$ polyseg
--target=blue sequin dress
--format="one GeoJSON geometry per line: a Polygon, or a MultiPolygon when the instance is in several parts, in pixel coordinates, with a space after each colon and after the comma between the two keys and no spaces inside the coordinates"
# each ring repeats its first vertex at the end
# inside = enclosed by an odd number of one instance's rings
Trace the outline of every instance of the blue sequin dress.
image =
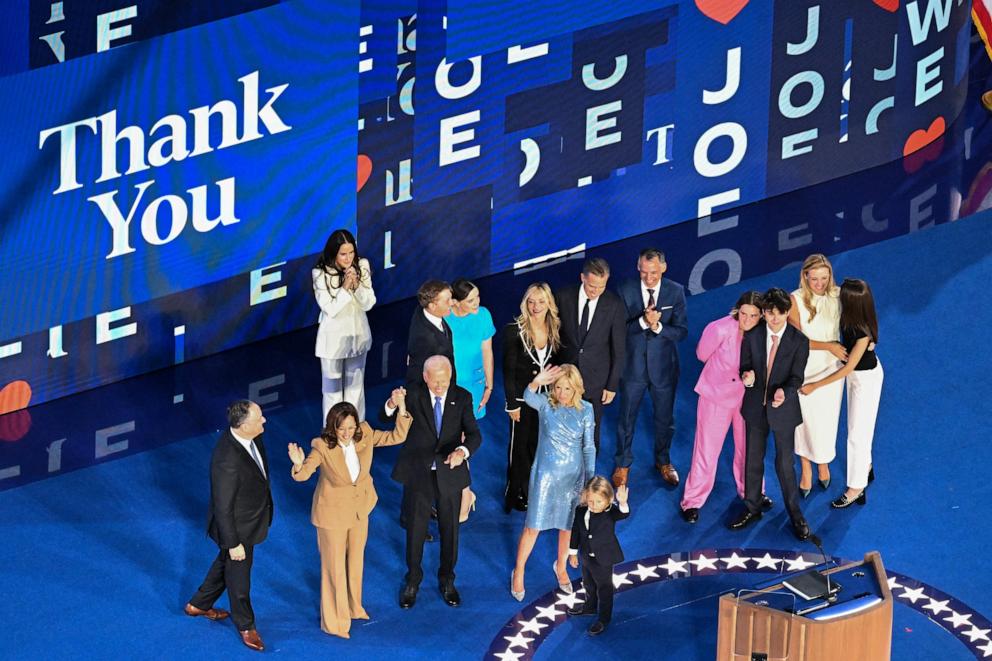
{"type": "Polygon", "coordinates": [[[525,403],[538,411],[539,431],[537,451],[529,482],[529,503],[524,526],[538,530],[570,530],[583,484],[595,474],[594,420],[592,405],[582,401],[582,411],[566,406],[551,407],[548,394],[536,393],[527,388],[523,391],[525,403]]]}

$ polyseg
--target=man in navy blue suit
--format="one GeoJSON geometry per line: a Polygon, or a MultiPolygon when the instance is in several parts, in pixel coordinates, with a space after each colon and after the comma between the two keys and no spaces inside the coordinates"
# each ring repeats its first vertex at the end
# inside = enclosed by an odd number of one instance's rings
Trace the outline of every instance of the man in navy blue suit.
{"type": "Polygon", "coordinates": [[[618,290],[626,308],[626,357],[620,392],[620,409],[617,430],[616,467],[611,479],[616,487],[627,484],[629,468],[633,461],[632,444],[638,411],[645,392],[650,391],[654,412],[654,445],[655,465],[664,480],[673,487],[679,484],[679,476],[670,459],[670,446],[674,431],[673,408],[679,372],[677,344],[687,336],[686,302],[683,285],[662,278],[668,266],[664,253],[654,248],[646,248],[641,251],[637,262],[639,278],[624,281],[618,290]]]}

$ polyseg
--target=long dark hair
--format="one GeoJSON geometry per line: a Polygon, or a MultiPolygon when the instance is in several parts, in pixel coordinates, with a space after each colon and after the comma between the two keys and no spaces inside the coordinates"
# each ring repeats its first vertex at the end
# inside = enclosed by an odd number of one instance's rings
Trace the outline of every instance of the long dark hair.
{"type": "Polygon", "coordinates": [[[846,278],[840,288],[840,300],[841,308],[840,325],[842,332],[846,329],[860,332],[869,337],[870,341],[878,343],[878,325],[873,295],[869,284],[862,279],[846,278]]]}
{"type": "Polygon", "coordinates": [[[337,229],[331,233],[326,242],[323,251],[319,256],[314,266],[315,269],[320,269],[330,274],[337,275],[343,277],[343,273],[337,266],[336,261],[338,253],[342,245],[349,244],[353,245],[355,249],[355,255],[353,263],[357,271],[359,268],[360,256],[358,252],[357,243],[353,234],[349,231],[345,229],[337,229]]]}
{"type": "Polygon", "coordinates": [[[328,412],[325,425],[320,434],[320,436],[331,449],[335,448],[338,445],[336,429],[343,424],[344,420],[348,417],[352,417],[357,427],[352,441],[356,443],[362,440],[362,434],[358,412],[354,405],[348,402],[340,402],[332,406],[328,412]]]}
{"type": "Polygon", "coordinates": [[[474,289],[477,289],[476,285],[470,281],[464,278],[458,278],[451,283],[452,294],[453,300],[460,302],[466,299],[474,289]]]}

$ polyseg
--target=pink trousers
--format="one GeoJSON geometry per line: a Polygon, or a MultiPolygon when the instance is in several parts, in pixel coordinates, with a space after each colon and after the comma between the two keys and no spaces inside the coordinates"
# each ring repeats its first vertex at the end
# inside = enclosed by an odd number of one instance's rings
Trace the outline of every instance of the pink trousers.
{"type": "Polygon", "coordinates": [[[705,503],[713,487],[719,458],[728,429],[732,427],[734,443],[733,472],[739,497],[744,498],[744,470],[746,437],[745,424],[738,407],[732,408],[723,407],[704,397],[699,397],[697,407],[697,420],[692,460],[681,505],[682,509],[701,508],[705,503]]]}

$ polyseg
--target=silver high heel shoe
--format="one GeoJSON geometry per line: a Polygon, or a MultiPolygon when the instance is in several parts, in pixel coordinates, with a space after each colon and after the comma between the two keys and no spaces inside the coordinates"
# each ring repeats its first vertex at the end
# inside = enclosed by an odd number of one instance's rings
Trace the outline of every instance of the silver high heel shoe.
{"type": "Polygon", "coordinates": [[[511,580],[510,591],[513,598],[518,602],[522,602],[525,596],[525,590],[520,591],[518,592],[513,589],[513,585],[515,577],[515,569],[511,571],[511,580]]]}
{"type": "MultiPolygon", "coordinates": [[[[573,590],[571,582],[563,582],[565,583],[558,582],[558,588],[563,592],[567,594],[572,594],[573,590]]],[[[555,575],[556,582],[558,581],[557,568],[557,561],[555,561],[552,568],[555,575]]]]}

